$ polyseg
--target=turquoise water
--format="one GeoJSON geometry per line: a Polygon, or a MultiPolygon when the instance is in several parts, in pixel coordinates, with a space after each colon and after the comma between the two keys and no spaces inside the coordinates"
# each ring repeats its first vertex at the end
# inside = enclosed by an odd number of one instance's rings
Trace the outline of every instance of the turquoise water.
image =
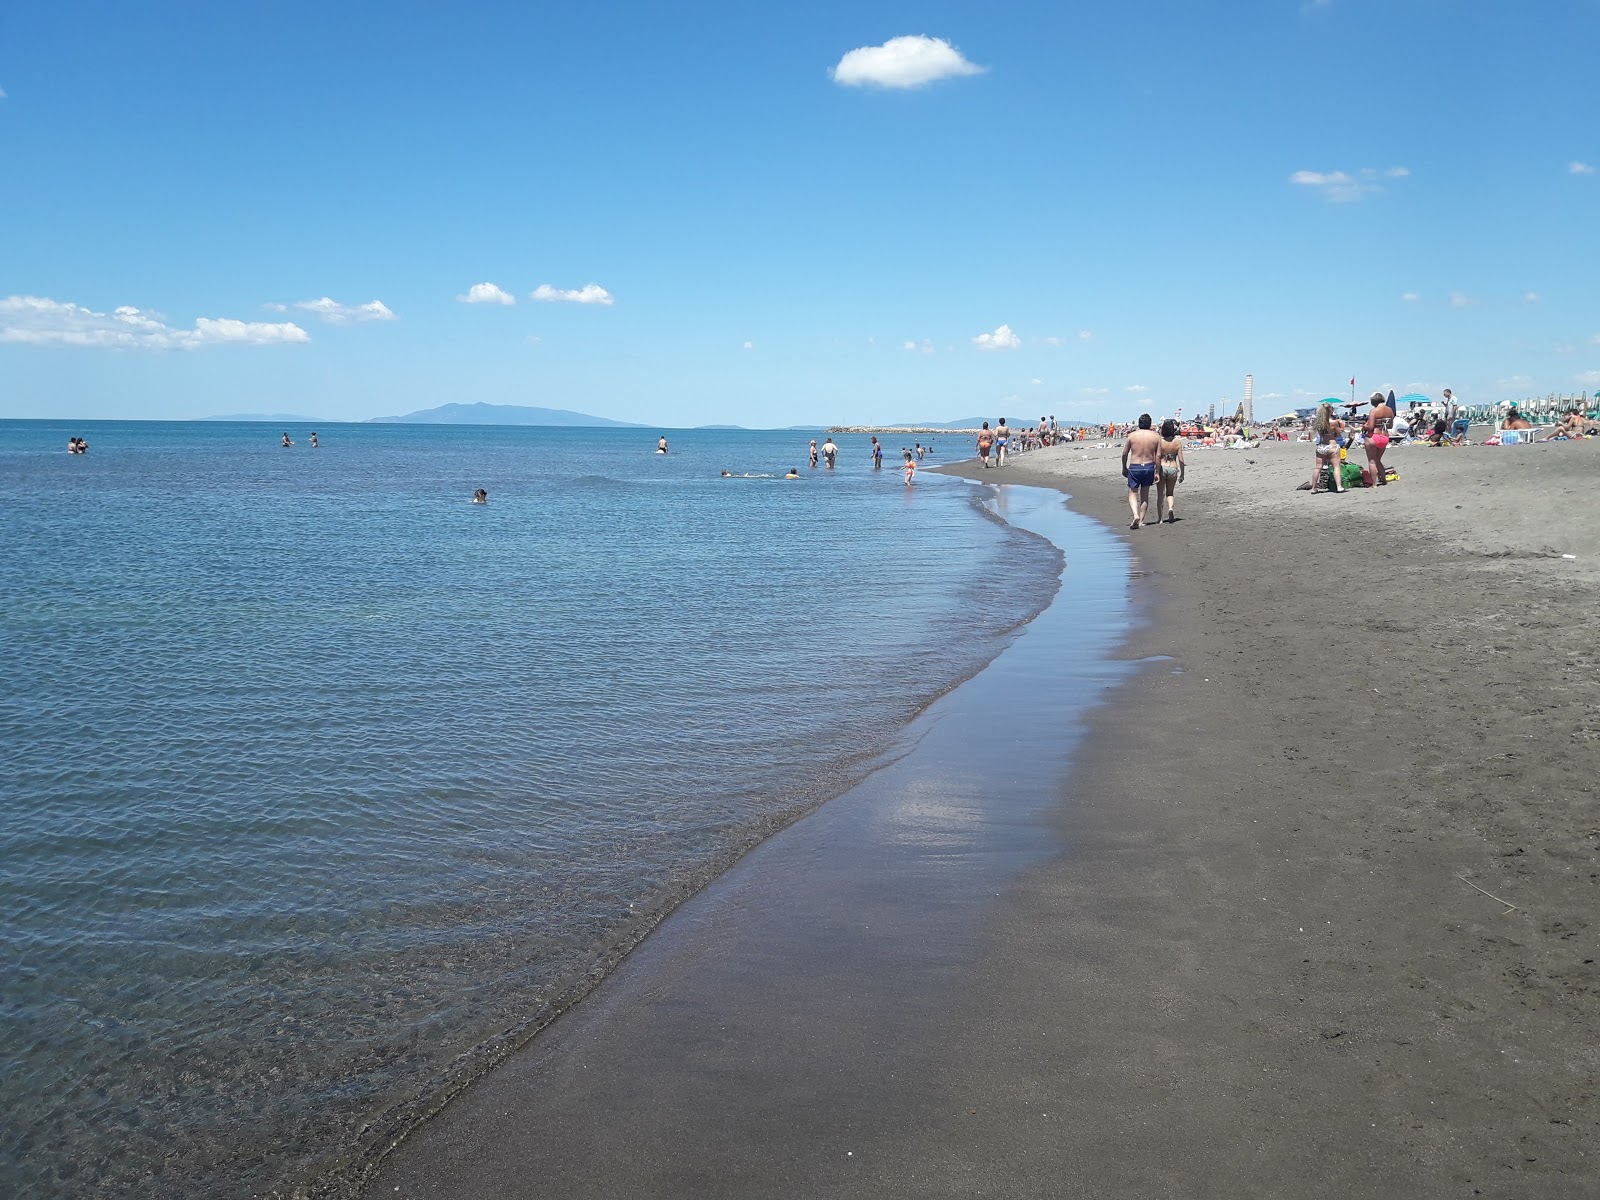
{"type": "Polygon", "coordinates": [[[865,438],[844,437],[837,471],[806,467],[807,433],[670,432],[673,454],[653,455],[656,431],[325,425],[320,448],[278,446],[279,429],[254,424],[0,422],[0,924],[6,956],[0,964],[0,1194],[237,1196],[289,1192],[336,1172],[483,1067],[679,895],[773,827],[861,778],[920,707],[984,664],[1054,592],[1059,555],[1048,543],[994,520],[960,481],[870,470],[865,438]],[[722,479],[721,469],[777,474],[795,465],[803,479],[722,479]],[[70,434],[89,439],[87,456],[65,454],[70,434]]]}

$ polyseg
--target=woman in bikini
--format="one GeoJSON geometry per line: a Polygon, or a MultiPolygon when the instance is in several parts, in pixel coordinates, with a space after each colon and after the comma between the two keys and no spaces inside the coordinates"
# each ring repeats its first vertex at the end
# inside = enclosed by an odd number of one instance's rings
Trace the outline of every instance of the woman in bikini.
{"type": "Polygon", "coordinates": [[[1374,392],[1371,397],[1371,408],[1363,427],[1365,438],[1364,447],[1375,486],[1383,486],[1386,482],[1386,469],[1383,462],[1383,455],[1390,441],[1389,432],[1395,416],[1393,408],[1388,405],[1382,393],[1374,392]]]}
{"type": "Polygon", "coordinates": [[[1186,462],[1184,456],[1184,446],[1176,421],[1170,418],[1162,422],[1160,430],[1161,440],[1158,451],[1157,510],[1158,522],[1176,523],[1179,519],[1175,510],[1175,488],[1186,477],[1186,462]],[[1166,515],[1162,517],[1163,501],[1165,501],[1166,515]]]}

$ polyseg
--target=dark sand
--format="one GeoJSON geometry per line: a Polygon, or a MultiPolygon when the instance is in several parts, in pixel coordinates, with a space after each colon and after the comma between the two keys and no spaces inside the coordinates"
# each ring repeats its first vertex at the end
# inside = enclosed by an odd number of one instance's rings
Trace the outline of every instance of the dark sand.
{"type": "MultiPolygon", "coordinates": [[[[977,476],[1073,489],[1075,508],[1115,525],[1134,547],[1144,617],[1124,653],[1167,657],[1135,671],[1090,718],[1067,777],[1037,742],[1077,743],[1050,687],[989,671],[956,692],[913,756],[768,843],[678,912],[592,997],[412,1137],[383,1166],[371,1196],[1045,1196],[1592,1197],[1600,1192],[1600,1007],[1596,915],[1600,902],[1600,670],[1593,625],[1600,568],[1599,442],[1530,447],[1391,451],[1400,484],[1338,497],[1294,492],[1310,457],[1301,446],[1193,454],[1178,525],[1129,532],[1115,452],[1053,448],[977,476]],[[1028,728],[984,729],[986,691],[1027,687],[1028,728]],[[980,772],[970,769],[973,728],[999,743],[980,772]]],[[[1075,631],[1085,644],[1113,635],[1101,628],[1075,631]]]]}

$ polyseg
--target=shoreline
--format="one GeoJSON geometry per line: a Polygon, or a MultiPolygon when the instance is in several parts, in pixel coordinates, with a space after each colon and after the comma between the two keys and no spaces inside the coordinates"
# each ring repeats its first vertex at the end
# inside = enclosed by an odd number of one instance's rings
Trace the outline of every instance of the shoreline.
{"type": "MultiPolygon", "coordinates": [[[[987,900],[1025,867],[1061,851],[1048,834],[1049,797],[1075,746],[1083,712],[1130,669],[1110,656],[1088,656],[1076,671],[1051,666],[1087,615],[1103,611],[1104,643],[1119,644],[1125,630],[1126,565],[1121,550],[1092,523],[1070,515],[1054,490],[994,500],[1011,524],[1038,534],[1037,519],[1078,529],[1071,553],[1106,568],[1079,573],[986,669],[942,697],[906,731],[901,753],[879,772],[761,845],[683,905],[590,996],[382,1160],[364,1195],[515,1195],[518,1181],[535,1176],[563,1195],[766,1195],[757,1160],[772,1152],[804,1156],[807,1139],[833,1136],[844,1107],[863,1120],[865,1096],[885,1087],[872,1046],[885,1036],[910,1053],[917,1041],[937,1044],[940,1014],[931,996],[959,980],[987,900]],[[977,802],[991,751],[982,726],[1001,702],[1054,721],[1050,747],[1020,747],[1011,785],[977,802]],[[911,1038],[900,1007],[910,991],[928,1035],[911,1038]],[[820,1087],[833,1097],[824,1111],[794,1104],[796,1095],[820,1087]],[[712,1111],[718,1115],[686,1131],[681,1122],[712,1111]],[[769,1096],[768,1076],[794,1082],[769,1096]],[[646,1176],[672,1173],[672,1187],[646,1176]]],[[[902,1103],[892,1086],[872,1103],[902,1103]]]]}

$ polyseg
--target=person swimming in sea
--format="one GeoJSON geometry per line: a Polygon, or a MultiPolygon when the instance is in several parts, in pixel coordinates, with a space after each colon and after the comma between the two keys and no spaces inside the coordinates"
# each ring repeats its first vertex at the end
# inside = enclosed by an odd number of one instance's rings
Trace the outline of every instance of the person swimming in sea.
{"type": "Polygon", "coordinates": [[[487,504],[487,490],[480,487],[474,491],[472,498],[472,503],[477,504],[487,504]]]}
{"type": "Polygon", "coordinates": [[[791,468],[787,474],[782,478],[789,479],[797,479],[801,477],[797,468],[791,468]]]}
{"type": "Polygon", "coordinates": [[[286,431],[282,435],[281,444],[285,449],[294,445],[286,431]]]}
{"type": "Polygon", "coordinates": [[[657,453],[664,454],[668,453],[668,441],[665,435],[662,435],[658,442],[657,453]]]}
{"type": "Polygon", "coordinates": [[[314,431],[310,433],[309,442],[310,448],[318,448],[319,444],[317,433],[314,431]]]}

